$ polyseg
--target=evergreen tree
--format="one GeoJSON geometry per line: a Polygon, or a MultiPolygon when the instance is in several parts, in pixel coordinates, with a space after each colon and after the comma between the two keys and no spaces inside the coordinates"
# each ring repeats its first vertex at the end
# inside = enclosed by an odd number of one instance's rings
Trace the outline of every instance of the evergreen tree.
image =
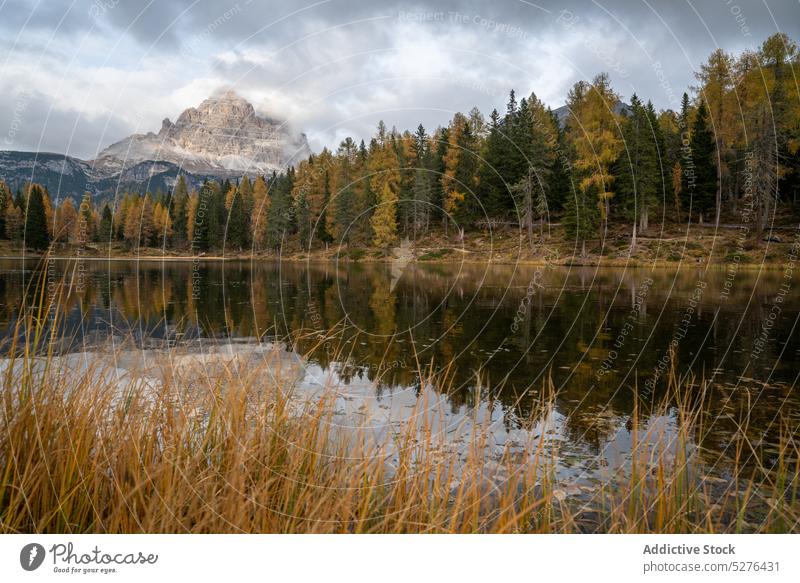
{"type": "Polygon", "coordinates": [[[187,216],[189,195],[186,184],[184,175],[180,175],[172,196],[171,205],[169,206],[176,243],[185,243],[187,236],[187,216]]]}
{"type": "Polygon", "coordinates": [[[689,180],[685,189],[684,196],[693,213],[697,216],[700,223],[714,212],[718,184],[716,166],[714,162],[715,142],[713,134],[708,125],[708,115],[705,103],[701,101],[692,125],[691,144],[691,155],[694,168],[694,180],[689,180]]]}
{"type": "Polygon", "coordinates": [[[311,246],[312,239],[313,223],[313,218],[306,190],[302,189],[299,196],[295,201],[295,205],[297,216],[297,222],[300,245],[304,248],[311,246]]]}
{"type": "Polygon", "coordinates": [[[431,220],[441,220],[446,226],[449,219],[444,213],[444,185],[446,169],[446,163],[445,159],[449,145],[449,128],[439,128],[434,135],[431,151],[431,168],[434,174],[431,202],[431,220]]]}
{"type": "Polygon", "coordinates": [[[503,133],[503,128],[497,110],[491,112],[488,135],[484,145],[483,160],[479,171],[480,181],[479,196],[486,213],[490,218],[502,218],[508,215],[511,209],[512,200],[508,185],[505,180],[504,171],[508,156],[508,142],[503,133]]]}
{"type": "Polygon", "coordinates": [[[552,118],[544,104],[532,93],[529,98],[521,100],[518,115],[515,144],[524,159],[527,169],[523,177],[514,184],[512,191],[518,195],[516,206],[520,224],[525,226],[530,244],[534,245],[533,234],[533,221],[537,216],[540,221],[542,235],[545,221],[549,213],[547,198],[549,181],[555,159],[555,147],[557,143],[557,131],[552,125],[552,118]]]}
{"type": "Polygon", "coordinates": [[[353,236],[354,222],[356,218],[355,212],[357,203],[355,190],[352,184],[347,184],[337,197],[337,203],[335,209],[335,220],[337,227],[337,238],[340,243],[349,242],[353,236]]]}
{"type": "Polygon", "coordinates": [[[26,204],[23,208],[24,218],[24,242],[27,247],[38,250],[44,250],[48,248],[50,242],[50,238],[47,221],[45,200],[46,194],[43,188],[37,184],[32,184],[28,189],[26,204]]]}
{"type": "Polygon", "coordinates": [[[444,209],[461,230],[473,222],[477,216],[477,203],[475,191],[478,166],[476,153],[477,145],[467,119],[461,114],[457,112],[451,124],[449,136],[449,145],[445,159],[445,174],[443,184],[445,197],[444,202],[444,209]]]}
{"type": "Polygon", "coordinates": [[[208,250],[212,247],[213,235],[211,229],[211,225],[217,223],[214,217],[215,209],[214,196],[215,198],[215,184],[206,180],[201,187],[196,197],[192,202],[192,208],[190,213],[187,213],[187,219],[194,217],[189,222],[187,229],[188,236],[190,237],[190,246],[193,252],[201,251],[203,252],[208,250]]]}
{"type": "Polygon", "coordinates": [[[554,161],[548,187],[548,202],[551,211],[558,211],[563,209],[568,198],[572,194],[573,184],[573,173],[571,163],[573,156],[571,144],[567,138],[565,130],[561,127],[555,114],[551,110],[550,114],[552,126],[555,132],[554,161]]]}
{"type": "Polygon", "coordinates": [[[616,204],[620,209],[624,218],[633,221],[635,230],[647,230],[650,211],[656,206],[660,180],[657,123],[635,93],[631,99],[629,115],[623,121],[623,133],[624,149],[616,163],[615,182],[617,193],[616,204]]]}
{"type": "Polygon", "coordinates": [[[107,204],[102,209],[101,218],[97,232],[97,241],[103,243],[109,243],[114,239],[113,230],[113,219],[111,210],[107,204]]]}
{"type": "Polygon", "coordinates": [[[221,185],[214,181],[208,182],[207,212],[206,249],[217,249],[222,247],[225,234],[226,218],[225,199],[227,191],[222,188],[231,188],[230,181],[227,180],[221,185]]]}
{"type": "Polygon", "coordinates": [[[275,176],[271,179],[269,191],[271,197],[270,210],[267,221],[267,244],[274,249],[281,249],[285,238],[290,233],[292,226],[292,205],[291,194],[293,186],[293,174],[291,170],[284,175],[275,176]]]}
{"type": "MultiPolygon", "coordinates": [[[[242,192],[234,189],[234,193],[229,210],[224,243],[226,248],[230,247],[236,250],[241,250],[248,246],[249,240],[249,229],[244,200],[242,192]]],[[[244,179],[240,186],[245,183],[244,179]]],[[[249,182],[247,186],[249,190],[249,182]]]]}
{"type": "Polygon", "coordinates": [[[331,198],[330,193],[330,172],[326,170],[323,174],[323,189],[322,204],[316,226],[316,238],[320,241],[326,244],[330,243],[333,239],[328,230],[328,216],[331,198]]]}
{"type": "Polygon", "coordinates": [[[6,229],[6,216],[9,205],[14,204],[10,190],[4,181],[0,179],[0,238],[4,239],[9,238],[6,229]]]}

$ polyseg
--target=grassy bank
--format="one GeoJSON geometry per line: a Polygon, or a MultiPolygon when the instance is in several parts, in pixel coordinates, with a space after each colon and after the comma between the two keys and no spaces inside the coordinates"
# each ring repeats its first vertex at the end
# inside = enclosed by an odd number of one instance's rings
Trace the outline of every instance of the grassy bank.
{"type": "MultiPolygon", "coordinates": [[[[479,232],[467,232],[463,240],[440,232],[431,232],[411,246],[409,260],[413,262],[480,263],[492,262],[498,264],[619,266],[636,267],[698,267],[735,265],[745,267],[782,267],[791,253],[796,254],[799,240],[797,229],[788,225],[779,228],[769,237],[757,241],[753,229],[745,230],[736,225],[700,225],[692,224],[653,228],[638,235],[636,245],[631,247],[631,233],[620,227],[611,227],[607,239],[590,242],[583,256],[581,247],[567,238],[559,225],[553,225],[532,247],[519,230],[507,227],[479,232]]],[[[97,244],[81,248],[65,244],[54,245],[50,255],[59,258],[112,259],[154,259],[172,261],[256,260],[273,261],[277,259],[296,261],[382,262],[393,261],[393,250],[381,250],[356,244],[344,245],[315,246],[310,250],[288,243],[279,254],[273,250],[249,249],[225,249],[196,254],[187,249],[142,247],[135,248],[116,242],[109,245],[97,244]]],[[[22,251],[9,241],[0,241],[0,257],[15,258],[22,256],[22,251]]],[[[44,254],[27,249],[25,255],[36,259],[44,254]]]]}
{"type": "MultiPolygon", "coordinates": [[[[778,418],[783,431],[769,465],[762,464],[757,445],[749,442],[746,417],[727,457],[709,461],[702,450],[703,438],[715,429],[707,414],[707,393],[704,384],[678,385],[673,376],[666,399],[646,413],[637,406],[629,420],[633,452],[624,468],[582,496],[556,478],[558,446],[532,430],[521,450],[506,449],[489,465],[486,459],[489,428],[475,413],[465,447],[456,452],[432,419],[430,404],[420,397],[407,421],[392,427],[381,440],[363,426],[343,426],[336,419],[337,386],[328,386],[312,400],[296,395],[290,378],[273,361],[247,368],[224,365],[211,369],[168,367],[161,382],[120,382],[94,362],[82,369],[67,368],[51,350],[42,322],[47,311],[45,305],[21,317],[17,330],[30,331],[8,346],[3,366],[0,429],[0,532],[120,533],[247,532],[299,533],[514,532],[797,532],[800,528],[798,457],[800,445],[796,423],[778,418]],[[676,432],[653,436],[644,418],[666,414],[676,420],[676,432]]],[[[547,384],[524,427],[546,426],[557,396],[547,384]]],[[[422,396],[431,387],[447,392],[448,379],[420,372],[422,396]]]]}

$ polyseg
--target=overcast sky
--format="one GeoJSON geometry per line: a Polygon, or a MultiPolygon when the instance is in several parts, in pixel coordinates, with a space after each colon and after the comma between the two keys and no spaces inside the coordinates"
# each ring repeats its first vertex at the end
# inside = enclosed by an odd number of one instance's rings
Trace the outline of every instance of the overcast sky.
{"type": "Polygon", "coordinates": [[[293,129],[306,132],[313,150],[336,145],[345,135],[368,139],[380,118],[400,129],[413,129],[420,122],[430,129],[447,123],[455,111],[467,111],[477,105],[486,116],[495,107],[502,112],[510,88],[525,96],[533,92],[553,108],[561,106],[572,83],[607,70],[618,93],[627,99],[634,91],[660,108],[675,107],[682,92],[694,82],[694,72],[716,46],[735,54],[758,45],[773,32],[782,31],[799,39],[800,11],[798,0],[586,1],[397,2],[328,0],[313,1],[207,0],[0,0],[0,149],[52,151],[89,159],[109,144],[135,132],[158,131],[165,116],[174,120],[184,108],[196,105],[218,88],[230,86],[252,102],[258,112],[287,120],[293,129]]]}

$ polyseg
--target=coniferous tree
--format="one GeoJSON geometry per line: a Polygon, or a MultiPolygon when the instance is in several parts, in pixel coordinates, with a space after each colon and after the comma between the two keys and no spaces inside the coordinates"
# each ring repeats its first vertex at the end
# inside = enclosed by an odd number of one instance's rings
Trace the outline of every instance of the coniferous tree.
{"type": "Polygon", "coordinates": [[[732,184],[730,167],[733,162],[731,146],[736,125],[735,117],[737,108],[731,89],[733,85],[733,59],[721,49],[716,49],[695,75],[700,84],[698,90],[706,106],[709,126],[714,137],[715,145],[714,163],[717,169],[719,188],[715,196],[715,205],[717,220],[721,211],[722,189],[726,190],[727,198],[731,197],[730,188],[732,184]]]}
{"type": "Polygon", "coordinates": [[[312,242],[313,222],[313,218],[306,190],[301,190],[298,198],[294,201],[297,215],[297,221],[299,240],[302,247],[306,248],[310,246],[312,242]]]}
{"type": "Polygon", "coordinates": [[[565,202],[572,192],[573,182],[573,173],[571,163],[573,156],[571,144],[567,138],[565,130],[561,127],[555,114],[551,111],[551,125],[554,129],[555,133],[554,160],[548,188],[548,204],[551,211],[559,211],[564,208],[565,202]]]}
{"type": "Polygon", "coordinates": [[[444,213],[444,184],[446,169],[446,163],[445,159],[449,145],[449,128],[445,127],[437,129],[432,140],[431,156],[432,154],[431,167],[436,176],[433,183],[431,202],[431,220],[441,220],[443,225],[447,225],[448,218],[444,213]]]}
{"type": "Polygon", "coordinates": [[[189,195],[186,184],[184,175],[180,175],[171,198],[171,203],[169,207],[176,242],[180,244],[185,242],[187,238],[187,216],[189,195]]]}
{"type": "MultiPolygon", "coordinates": [[[[271,249],[280,249],[292,228],[292,203],[291,194],[293,186],[293,174],[291,170],[284,175],[274,176],[270,182],[269,192],[271,197],[270,210],[267,220],[267,243],[271,249]]],[[[298,224],[303,224],[298,218],[298,224]]]]}
{"type": "Polygon", "coordinates": [[[716,166],[714,162],[715,142],[712,132],[708,125],[708,117],[705,103],[701,101],[692,125],[691,144],[691,156],[694,169],[694,180],[689,180],[685,189],[684,196],[693,214],[697,216],[700,223],[707,217],[711,215],[715,207],[718,183],[716,166]]]}
{"type": "Polygon", "coordinates": [[[348,242],[353,238],[354,222],[356,218],[355,212],[357,203],[355,190],[352,184],[348,184],[337,196],[337,204],[335,208],[335,220],[337,227],[337,238],[340,243],[348,242]]]}
{"type": "MultiPolygon", "coordinates": [[[[249,244],[249,227],[246,212],[244,198],[240,190],[234,190],[229,211],[224,244],[226,248],[232,248],[236,250],[244,249],[249,244]]],[[[246,184],[249,192],[249,183],[246,184]]],[[[242,185],[246,182],[243,180],[242,185]]]]}
{"type": "Polygon", "coordinates": [[[503,171],[507,162],[508,148],[508,142],[503,133],[503,127],[498,113],[495,108],[490,115],[488,135],[485,142],[483,158],[479,172],[480,180],[480,199],[487,215],[492,219],[497,219],[506,216],[510,209],[511,196],[503,171]]]}
{"type": "Polygon", "coordinates": [[[42,250],[47,249],[50,243],[50,236],[47,222],[45,198],[47,197],[45,190],[37,184],[32,184],[28,189],[26,205],[23,209],[24,219],[24,242],[27,247],[38,250],[42,250]]]}
{"type": "Polygon", "coordinates": [[[0,180],[0,238],[9,238],[6,229],[6,218],[7,210],[13,202],[11,191],[3,180],[0,180]]]}
{"type": "Polygon", "coordinates": [[[190,241],[191,250],[204,252],[209,250],[213,243],[212,223],[216,227],[215,210],[215,186],[213,182],[205,181],[197,194],[191,202],[190,209],[187,214],[188,224],[187,231],[190,241]]]}
{"type": "Polygon", "coordinates": [[[107,204],[102,208],[101,219],[97,231],[96,237],[98,242],[103,243],[109,243],[114,239],[113,228],[113,218],[111,210],[107,204]]]}
{"type": "Polygon", "coordinates": [[[444,209],[450,220],[455,222],[461,231],[477,218],[476,181],[478,165],[478,159],[476,155],[477,145],[466,117],[457,112],[452,121],[449,134],[449,145],[445,159],[445,175],[443,179],[444,195],[444,209]]]}
{"type": "Polygon", "coordinates": [[[633,222],[634,233],[647,229],[650,211],[656,206],[660,179],[657,124],[635,93],[631,98],[629,115],[622,122],[624,148],[616,164],[615,183],[617,194],[616,206],[620,209],[624,218],[633,222]]]}
{"type": "Polygon", "coordinates": [[[322,204],[316,225],[316,238],[327,246],[333,239],[328,230],[328,216],[331,198],[330,191],[330,173],[326,170],[323,174],[323,189],[322,204]]]}
{"type": "MultiPolygon", "coordinates": [[[[207,207],[206,212],[207,228],[205,233],[206,239],[206,250],[211,249],[217,249],[222,247],[225,233],[226,216],[225,199],[227,191],[222,189],[226,188],[230,189],[230,182],[226,180],[221,185],[214,181],[208,183],[207,207]]],[[[203,201],[201,198],[201,207],[203,201]]]]}

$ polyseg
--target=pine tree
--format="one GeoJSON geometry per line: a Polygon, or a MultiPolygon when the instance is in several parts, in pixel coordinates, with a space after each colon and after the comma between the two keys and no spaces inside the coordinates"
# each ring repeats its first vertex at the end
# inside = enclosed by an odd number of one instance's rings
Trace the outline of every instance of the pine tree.
{"type": "Polygon", "coordinates": [[[398,223],[402,228],[403,235],[407,237],[412,230],[412,226],[415,207],[413,200],[413,190],[415,169],[418,165],[417,154],[417,142],[415,137],[407,130],[404,134],[393,142],[401,171],[400,190],[398,198],[398,223]]]}
{"type": "Polygon", "coordinates": [[[4,181],[0,178],[0,238],[10,238],[7,233],[6,228],[6,216],[8,207],[13,203],[12,195],[10,190],[4,181]]]}
{"type": "Polygon", "coordinates": [[[555,114],[550,111],[551,125],[555,130],[554,161],[548,187],[548,205],[551,211],[559,211],[563,209],[566,201],[572,192],[573,184],[573,172],[571,162],[573,155],[572,145],[568,139],[565,130],[561,127],[555,114]]]}
{"type": "Polygon", "coordinates": [[[431,202],[431,221],[441,221],[443,225],[447,225],[448,219],[444,212],[444,179],[446,168],[445,158],[449,144],[449,128],[443,127],[436,130],[431,139],[431,161],[430,165],[431,169],[434,173],[431,202]]]}
{"type": "Polygon", "coordinates": [[[189,195],[186,184],[184,175],[180,175],[171,198],[170,213],[176,242],[179,244],[184,243],[187,239],[187,216],[189,195]]]}
{"type": "Polygon", "coordinates": [[[215,199],[217,187],[215,183],[206,181],[199,190],[197,196],[193,198],[190,211],[187,215],[187,218],[193,217],[188,226],[188,235],[190,239],[190,243],[192,251],[208,251],[215,242],[216,234],[215,230],[218,226],[217,212],[215,199]]]}
{"type": "Polygon", "coordinates": [[[113,219],[111,210],[106,203],[103,208],[99,225],[97,232],[97,240],[102,243],[110,243],[113,239],[113,219]]]}
{"type": "Polygon", "coordinates": [[[43,250],[48,248],[50,241],[50,237],[46,213],[46,206],[45,199],[47,195],[43,188],[37,184],[33,184],[29,186],[26,201],[26,206],[22,209],[24,217],[24,244],[28,247],[38,250],[43,250]]]}
{"type": "Polygon", "coordinates": [[[293,174],[291,170],[284,175],[275,176],[270,180],[269,190],[271,197],[270,210],[267,222],[267,244],[274,249],[280,249],[292,227],[292,200],[291,193],[293,189],[293,174]]]}
{"type": "MultiPolygon", "coordinates": [[[[738,109],[731,91],[733,84],[733,59],[721,49],[716,49],[695,75],[696,79],[700,82],[699,92],[706,106],[709,117],[709,125],[712,129],[715,143],[714,163],[717,169],[719,186],[725,188],[729,198],[732,184],[729,164],[733,163],[731,145],[734,139],[733,134],[737,126],[735,117],[738,109]]],[[[722,192],[720,188],[715,195],[715,205],[717,222],[721,211],[721,202],[722,192]]]]}
{"type": "MultiPolygon", "coordinates": [[[[207,245],[206,249],[218,249],[222,247],[225,234],[226,217],[225,198],[227,192],[224,188],[231,188],[230,182],[226,181],[221,185],[214,181],[210,181],[208,185],[207,208],[207,222],[206,239],[207,245]]],[[[201,207],[203,201],[201,196],[201,207]]]]}
{"type": "MultiPolygon", "coordinates": [[[[239,250],[243,249],[248,246],[249,240],[249,228],[245,206],[244,197],[241,191],[232,189],[233,194],[231,200],[225,232],[224,246],[239,250]]],[[[246,192],[250,192],[249,185],[245,178],[240,185],[240,190],[243,184],[247,184],[246,192]]],[[[248,194],[249,198],[253,195],[248,194]]]]}
{"type": "Polygon", "coordinates": [[[488,135],[484,145],[483,158],[479,172],[480,180],[479,192],[481,203],[487,215],[492,219],[503,218],[509,214],[512,204],[512,199],[508,184],[506,183],[504,170],[508,157],[508,142],[503,132],[503,128],[496,108],[491,112],[488,135]]]}
{"type": "Polygon", "coordinates": [[[451,123],[449,135],[449,145],[445,159],[445,174],[443,182],[444,194],[444,210],[457,225],[462,230],[474,221],[477,216],[477,202],[476,198],[477,174],[478,167],[476,153],[477,145],[467,119],[458,112],[451,123]]]}
{"type": "Polygon", "coordinates": [[[413,174],[411,219],[413,236],[415,241],[420,232],[427,232],[429,224],[429,219],[431,212],[432,186],[430,143],[424,127],[420,123],[414,137],[415,156],[417,163],[417,167],[413,174]]]}
{"type": "Polygon", "coordinates": [[[337,203],[335,207],[335,221],[337,228],[336,239],[341,243],[349,242],[353,238],[354,224],[356,217],[355,211],[357,202],[355,188],[350,183],[337,195],[337,203]]]}
{"type": "Polygon", "coordinates": [[[302,247],[306,248],[310,246],[312,241],[313,221],[312,213],[308,199],[306,190],[301,190],[299,196],[295,201],[295,205],[297,216],[297,220],[299,240],[302,247]]]}
{"type": "Polygon", "coordinates": [[[694,181],[690,180],[685,189],[684,196],[690,206],[693,214],[697,215],[700,223],[714,211],[718,186],[716,166],[714,162],[715,142],[713,135],[708,125],[708,115],[705,103],[701,101],[692,125],[691,146],[691,155],[694,168],[694,181]]]}
{"type": "Polygon", "coordinates": [[[425,233],[429,227],[430,205],[431,193],[432,189],[430,172],[427,168],[421,167],[416,170],[413,191],[413,232],[415,242],[420,232],[425,233]]]}
{"type": "Polygon", "coordinates": [[[617,191],[616,203],[625,218],[634,222],[634,233],[647,229],[649,214],[657,203],[658,190],[661,185],[659,166],[658,127],[655,119],[641,102],[635,93],[631,99],[629,115],[623,122],[624,149],[617,162],[615,173],[615,183],[617,191]]]}
{"type": "Polygon", "coordinates": [[[331,202],[331,211],[328,216],[329,231],[334,239],[340,243],[348,242],[356,236],[358,230],[354,222],[357,216],[358,208],[358,195],[357,190],[359,186],[357,178],[360,173],[360,159],[359,148],[352,138],[348,137],[340,143],[337,153],[338,163],[336,167],[337,181],[341,189],[331,202]]]}
{"type": "Polygon", "coordinates": [[[330,205],[331,196],[330,191],[330,172],[326,170],[323,174],[323,189],[322,204],[319,215],[316,222],[316,238],[327,246],[333,239],[328,230],[329,221],[328,216],[330,205]]]}
{"type": "Polygon", "coordinates": [[[544,104],[532,93],[529,98],[521,100],[518,114],[515,143],[525,162],[527,169],[523,177],[512,186],[512,191],[518,195],[516,206],[520,224],[525,226],[530,244],[534,245],[533,232],[533,219],[539,217],[543,236],[544,222],[549,213],[547,198],[549,181],[555,159],[555,147],[557,143],[557,131],[552,125],[552,118],[544,104]]]}

